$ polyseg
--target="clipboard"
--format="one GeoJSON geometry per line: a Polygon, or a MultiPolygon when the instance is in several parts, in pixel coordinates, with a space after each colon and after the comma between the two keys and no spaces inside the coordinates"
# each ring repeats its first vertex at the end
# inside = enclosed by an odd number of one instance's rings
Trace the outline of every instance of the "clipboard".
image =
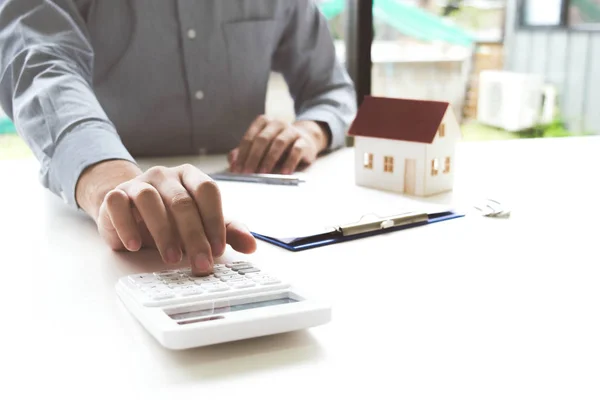
{"type": "Polygon", "coordinates": [[[463,217],[466,214],[450,210],[430,213],[414,212],[408,212],[386,217],[376,217],[370,220],[364,217],[355,223],[346,224],[333,227],[325,232],[313,235],[293,238],[278,238],[251,231],[252,235],[257,239],[261,240],[294,252],[355,240],[363,238],[422,226],[463,217]]]}

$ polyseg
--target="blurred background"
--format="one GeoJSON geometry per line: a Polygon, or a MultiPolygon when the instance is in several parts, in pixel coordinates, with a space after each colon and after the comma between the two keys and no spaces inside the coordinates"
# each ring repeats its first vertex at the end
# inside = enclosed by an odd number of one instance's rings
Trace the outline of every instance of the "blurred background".
{"type": "MultiPolygon", "coordinates": [[[[462,122],[464,140],[510,140],[599,134],[600,130],[600,47],[600,0],[314,0],[328,22],[339,60],[345,65],[356,84],[359,102],[366,95],[449,101],[462,122]]],[[[266,109],[267,114],[292,121],[294,117],[293,103],[284,80],[280,75],[273,73],[269,82],[266,109]]],[[[31,153],[19,137],[14,126],[0,110],[0,159],[31,157],[31,153]]]]}

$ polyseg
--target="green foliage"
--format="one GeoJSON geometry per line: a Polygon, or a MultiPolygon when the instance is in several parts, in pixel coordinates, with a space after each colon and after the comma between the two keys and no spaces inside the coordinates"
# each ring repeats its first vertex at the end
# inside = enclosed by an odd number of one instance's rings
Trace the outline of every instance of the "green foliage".
{"type": "Polygon", "coordinates": [[[519,136],[525,138],[540,138],[561,137],[580,136],[589,135],[593,132],[575,132],[568,129],[566,124],[560,117],[556,117],[551,123],[547,124],[540,124],[530,129],[519,132],[518,133],[519,136]]]}

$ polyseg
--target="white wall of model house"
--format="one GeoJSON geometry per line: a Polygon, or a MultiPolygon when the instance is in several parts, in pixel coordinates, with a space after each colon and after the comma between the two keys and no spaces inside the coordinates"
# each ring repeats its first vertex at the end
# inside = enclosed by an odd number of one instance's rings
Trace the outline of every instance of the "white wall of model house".
{"type": "MultiPolygon", "coordinates": [[[[405,159],[416,159],[416,177],[423,176],[425,172],[425,166],[426,148],[424,144],[405,141],[386,139],[355,136],[355,181],[357,185],[378,189],[403,193],[405,184],[404,180],[405,174],[405,159]],[[393,172],[385,172],[384,167],[384,157],[387,156],[393,157],[393,172]],[[372,154],[373,160],[372,168],[365,167],[365,155],[372,154]]],[[[415,184],[415,193],[422,193],[425,189],[425,180],[417,178],[415,184]]]]}
{"type": "Polygon", "coordinates": [[[425,186],[424,195],[432,195],[451,190],[454,183],[455,147],[461,136],[460,127],[453,112],[448,110],[445,115],[442,123],[444,124],[444,137],[440,137],[439,131],[432,143],[426,146],[426,163],[425,186]],[[437,163],[437,175],[432,173],[433,163],[437,163]]]}
{"type": "MultiPolygon", "coordinates": [[[[408,193],[418,196],[428,196],[447,191],[452,189],[454,180],[454,167],[455,145],[460,137],[460,127],[450,108],[443,119],[444,129],[444,137],[440,137],[439,131],[431,144],[420,143],[408,141],[376,138],[355,136],[355,181],[357,185],[382,190],[405,193],[407,174],[407,160],[414,160],[414,193],[408,193]],[[393,157],[392,171],[386,170],[385,165],[385,157],[393,157]],[[437,173],[431,173],[434,162],[437,167],[437,173]],[[449,158],[449,169],[446,169],[446,158],[449,158]],[[369,166],[369,158],[373,160],[369,166]]],[[[413,172],[409,170],[409,175],[413,172]]]]}

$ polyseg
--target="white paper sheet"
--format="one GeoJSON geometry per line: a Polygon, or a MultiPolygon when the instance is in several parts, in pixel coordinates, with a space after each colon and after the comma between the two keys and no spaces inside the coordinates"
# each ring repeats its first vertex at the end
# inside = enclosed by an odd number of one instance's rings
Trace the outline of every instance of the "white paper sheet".
{"type": "Polygon", "coordinates": [[[449,210],[448,206],[410,199],[400,194],[378,191],[357,186],[341,188],[307,183],[299,186],[281,186],[251,183],[229,182],[218,182],[221,189],[224,211],[227,217],[235,219],[245,224],[253,232],[276,238],[293,238],[309,236],[329,231],[340,225],[357,222],[364,217],[387,217],[408,212],[436,212],[449,210]]]}

